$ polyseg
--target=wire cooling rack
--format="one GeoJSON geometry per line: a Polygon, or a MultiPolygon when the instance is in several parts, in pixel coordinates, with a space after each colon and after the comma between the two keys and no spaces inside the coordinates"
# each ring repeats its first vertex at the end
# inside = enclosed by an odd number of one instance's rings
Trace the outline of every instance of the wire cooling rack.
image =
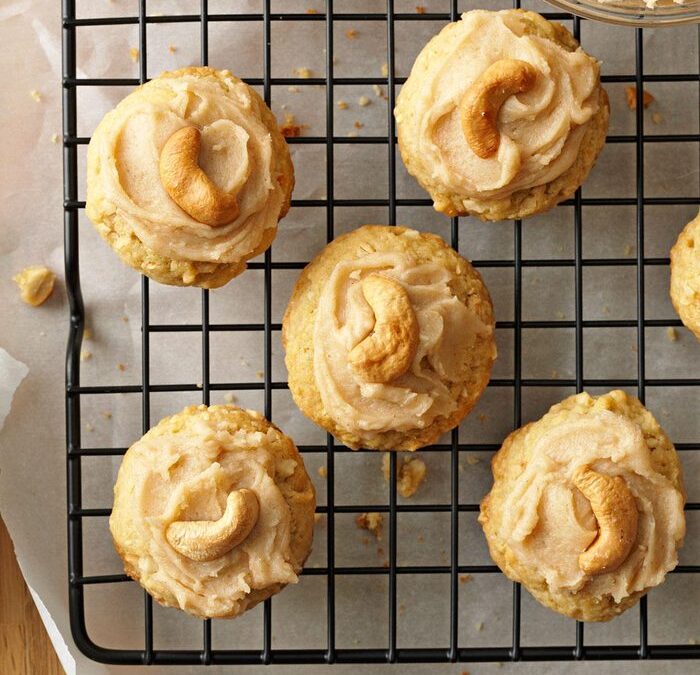
{"type": "MultiPolygon", "coordinates": [[[[201,649],[154,649],[154,615],[151,597],[143,593],[144,643],[141,649],[105,648],[92,642],[85,610],[85,588],[130,581],[123,575],[85,576],[83,566],[83,527],[86,519],[100,519],[106,529],[109,510],[83,508],[81,466],[84,457],[122,455],[125,448],[85,448],[81,439],[81,400],[96,395],[118,393],[140,394],[143,432],[152,425],[150,397],[153,392],[199,392],[207,405],[213,390],[263,390],[265,416],[275,420],[271,393],[288,385],[272,379],[272,335],[282,327],[272,321],[272,269],[300,270],[306,263],[273,262],[269,250],[262,261],[249,266],[264,273],[264,322],[259,324],[215,324],[209,318],[209,291],[201,293],[201,324],[190,325],[153,324],[149,315],[149,279],[141,278],[141,383],[136,385],[81,386],[80,355],[84,326],[78,251],[78,217],[85,204],[78,197],[78,149],[90,140],[78,135],[77,93],[81,87],[135,86],[148,78],[147,30],[155,23],[188,22],[200,25],[201,63],[208,64],[210,25],[214,22],[255,23],[263,28],[263,77],[247,81],[261,87],[269,104],[273,85],[321,85],[325,86],[326,136],[292,138],[288,142],[326,146],[326,198],[293,200],[293,208],[318,207],[325,209],[327,241],[334,237],[334,207],[384,207],[388,223],[396,224],[397,206],[430,206],[428,199],[400,199],[396,189],[395,123],[392,115],[397,89],[404,80],[395,76],[395,28],[398,22],[458,20],[458,3],[454,0],[448,13],[397,13],[391,0],[383,13],[336,13],[330,0],[318,14],[272,12],[271,0],[261,0],[259,12],[248,14],[209,14],[207,0],[195,3],[198,12],[190,15],[147,15],[147,0],[138,0],[138,15],[86,19],[76,17],[76,0],[63,0],[63,108],[64,210],[66,279],[71,311],[66,372],[68,530],[70,618],[74,640],[83,653],[95,660],[118,664],[226,664],[359,663],[700,658],[700,646],[692,644],[649,644],[646,597],[638,604],[639,632],[638,644],[586,644],[583,624],[571,622],[571,643],[564,645],[529,646],[521,644],[521,588],[512,584],[512,642],[505,647],[461,645],[458,628],[465,609],[458,592],[459,575],[498,573],[494,565],[460,565],[458,553],[460,514],[478,512],[478,504],[460,502],[458,459],[462,450],[497,450],[497,445],[460,443],[455,429],[449,442],[426,450],[450,455],[450,499],[440,504],[397,504],[397,458],[391,453],[388,505],[334,505],[334,457],[342,449],[329,434],[325,445],[300,446],[301,452],[324,455],[327,466],[327,505],[317,508],[327,519],[326,567],[307,568],[303,574],[323,576],[327,587],[327,642],[322,649],[274,649],[271,618],[274,600],[264,602],[262,649],[212,648],[212,621],[202,622],[201,649]],[[385,648],[336,648],[336,575],[385,575],[388,580],[388,629],[385,648]],[[404,648],[397,646],[397,580],[400,575],[449,575],[449,631],[440,648],[404,648]],[[77,76],[76,30],[120,24],[139,26],[139,79],[90,79],[77,76]],[[325,77],[307,79],[271,77],[272,24],[286,21],[319,22],[325,26],[325,77]],[[356,22],[387,22],[387,77],[334,77],[334,23],[340,20],[356,22]],[[334,156],[348,143],[387,146],[388,199],[341,199],[334,197],[334,156]],[[338,566],[335,557],[335,515],[377,510],[388,515],[388,566],[338,566]],[[334,129],[334,86],[376,84],[386,86],[388,97],[388,136],[339,137],[334,129]],[[264,380],[256,383],[214,383],[210,377],[210,334],[215,331],[257,331],[264,341],[264,380]],[[448,565],[397,565],[397,513],[450,514],[450,553],[448,565]],[[155,332],[201,332],[201,384],[152,385],[149,370],[150,338],[155,332]]],[[[644,402],[646,387],[691,387],[700,385],[697,379],[650,379],[645,373],[645,327],[680,326],[680,321],[645,319],[645,267],[668,265],[668,259],[644,257],[645,206],[698,204],[698,197],[645,197],[645,145],[672,142],[699,143],[700,134],[652,135],[645,132],[642,93],[644,83],[700,83],[699,71],[670,75],[645,74],[642,30],[625,33],[635,42],[636,72],[603,77],[605,82],[637,85],[636,131],[631,135],[609,136],[608,144],[633,144],[636,151],[636,195],[629,197],[583,198],[580,191],[567,204],[573,207],[574,256],[560,259],[524,259],[521,221],[512,223],[513,255],[507,259],[476,261],[475,266],[511,269],[514,301],[513,320],[497,323],[497,327],[513,330],[514,377],[492,380],[489,386],[513,388],[513,427],[521,426],[522,392],[525,387],[608,387],[634,388],[644,402]],[[599,266],[633,266],[636,271],[636,319],[583,320],[583,269],[599,266]],[[582,251],[582,212],[584,206],[619,206],[636,208],[636,258],[584,258],[582,251]],[[561,267],[574,269],[575,315],[574,320],[528,321],[522,319],[523,269],[530,267],[561,267]],[[636,379],[592,379],[583,377],[583,328],[622,328],[636,329],[636,379]],[[575,330],[575,377],[567,379],[527,379],[522,376],[522,328],[567,328],[575,330]]],[[[583,22],[566,14],[548,13],[547,18],[570,21],[577,39],[583,22]]],[[[458,248],[461,222],[451,219],[451,245],[458,248]]],[[[677,446],[679,450],[700,450],[700,438],[677,446]]],[[[684,565],[675,572],[700,573],[699,565],[684,565]]],[[[688,503],[688,510],[698,510],[700,503],[688,503]]]]}

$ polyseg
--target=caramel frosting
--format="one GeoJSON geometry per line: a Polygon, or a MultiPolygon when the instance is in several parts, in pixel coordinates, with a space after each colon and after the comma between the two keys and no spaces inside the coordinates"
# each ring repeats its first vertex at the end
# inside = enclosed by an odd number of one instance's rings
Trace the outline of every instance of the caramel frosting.
{"type": "Polygon", "coordinates": [[[460,195],[467,201],[474,198],[502,199],[515,192],[548,183],[565,173],[576,160],[587,123],[599,109],[599,64],[580,49],[571,52],[553,41],[527,31],[527,15],[508,11],[497,12],[474,10],[463,15],[461,21],[451,25],[441,33],[433,49],[428,46],[417,62],[411,78],[419,78],[421,82],[411,89],[409,106],[401,106],[401,96],[396,110],[397,122],[407,127],[423,170],[446,192],[460,195]],[[465,137],[460,108],[467,92],[490,66],[505,59],[524,61],[534,67],[536,74],[534,84],[526,91],[508,97],[500,108],[496,122],[501,137],[497,152],[486,158],[477,155],[465,137]]]}
{"type": "MultiPolygon", "coordinates": [[[[299,570],[292,562],[293,517],[279,483],[294,473],[298,462],[280,451],[285,437],[272,426],[266,432],[232,428],[221,416],[207,413],[205,408],[194,407],[161,423],[130,448],[121,468],[110,525],[116,543],[126,561],[135,568],[132,574],[157,598],[174,598],[180,608],[198,616],[232,616],[247,608],[251,593],[296,581],[299,570]],[[199,544],[199,556],[185,555],[177,551],[168,532],[171,524],[195,521],[219,521],[225,513],[230,495],[238,491],[257,500],[259,509],[254,516],[252,530],[243,532],[243,541],[228,550],[203,551],[211,542],[203,535],[200,542],[190,540],[190,546],[199,544]],[[139,553],[133,560],[127,554],[139,553]]],[[[259,413],[245,411],[250,415],[260,417],[259,413]]]]}
{"type": "Polygon", "coordinates": [[[335,266],[322,291],[315,320],[313,339],[315,380],[326,412],[337,424],[354,433],[365,443],[388,431],[405,431],[424,428],[439,416],[447,416],[457,408],[457,389],[466,378],[468,357],[478,334],[490,334],[493,328],[485,324],[450,291],[451,273],[438,263],[417,263],[411,255],[403,252],[371,252],[353,260],[343,260],[335,266]],[[389,379],[370,376],[374,370],[357,368],[355,354],[371,338],[382,338],[391,333],[396,340],[375,362],[391,365],[393,360],[408,355],[405,365],[389,379]],[[387,292],[369,301],[367,281],[376,277],[393,282],[384,285],[387,292]],[[381,333],[379,323],[394,320],[390,329],[381,333]],[[408,299],[408,307],[400,302],[402,297],[408,299]]]}
{"type": "Polygon", "coordinates": [[[276,226],[286,200],[274,154],[272,133],[278,134],[273,118],[258,95],[227,71],[208,71],[203,75],[200,68],[156,78],[132,93],[105,117],[88,148],[97,166],[94,180],[99,183],[100,205],[90,205],[96,210],[117,213],[141,241],[157,254],[178,260],[224,263],[234,263],[242,260],[260,244],[265,230],[276,226]],[[239,209],[233,220],[214,227],[197,220],[176,204],[164,186],[159,171],[159,159],[167,141],[183,127],[195,127],[200,133],[199,167],[217,189],[236,198],[239,209]]]}
{"type": "Polygon", "coordinates": [[[576,592],[584,589],[595,598],[610,595],[618,602],[626,597],[660,583],[667,572],[677,565],[677,544],[684,537],[685,523],[683,511],[684,497],[668,479],[654,469],[649,450],[640,427],[628,418],[606,410],[586,413],[569,412],[553,426],[530,432],[526,441],[531,450],[530,459],[516,481],[503,506],[503,535],[512,553],[520,563],[537,570],[544,576],[550,590],[576,592]],[[629,517],[612,508],[598,511],[599,522],[593,505],[576,486],[582,471],[592,471],[608,484],[611,492],[598,495],[613,505],[622,491],[631,493],[637,512],[636,523],[628,549],[623,552],[624,559],[609,568],[586,574],[581,568],[580,556],[602,538],[603,518],[629,517]],[[609,480],[619,476],[623,482],[609,480]]]}

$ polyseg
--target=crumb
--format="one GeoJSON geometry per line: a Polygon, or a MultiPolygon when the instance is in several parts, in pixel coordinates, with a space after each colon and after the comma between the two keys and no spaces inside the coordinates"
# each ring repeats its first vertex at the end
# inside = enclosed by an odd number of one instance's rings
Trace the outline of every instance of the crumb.
{"type": "Polygon", "coordinates": [[[464,670],[466,671],[461,671],[461,675],[470,675],[469,671],[468,671],[464,670]]]}
{"type": "Polygon", "coordinates": [[[245,359],[241,357],[240,360],[241,367],[242,366],[248,366],[250,365],[248,361],[245,359]]]}
{"type": "Polygon", "coordinates": [[[379,546],[377,549],[377,555],[380,557],[384,557],[385,555],[385,551],[383,547],[379,546]]]}
{"type": "Polygon", "coordinates": [[[398,608],[398,612],[401,617],[405,612],[406,608],[404,604],[400,604],[398,608]]]}
{"type": "Polygon", "coordinates": [[[669,415],[669,411],[667,409],[663,408],[662,407],[661,412],[662,415],[667,417],[669,415]]]}
{"type": "Polygon", "coordinates": [[[127,323],[129,322],[129,317],[127,315],[123,315],[121,318],[122,322],[127,323]]]}
{"type": "Polygon", "coordinates": [[[297,93],[301,90],[299,88],[293,85],[290,85],[287,90],[291,93],[297,93]]]}
{"type": "Polygon", "coordinates": [[[232,404],[236,402],[236,397],[233,393],[229,392],[227,392],[224,396],[224,401],[228,404],[232,404]]]}
{"type": "Polygon", "coordinates": [[[363,95],[359,98],[358,103],[361,107],[365,107],[369,105],[370,105],[371,101],[368,97],[363,95]]]}
{"type": "Polygon", "coordinates": [[[475,626],[476,630],[480,632],[482,631],[484,627],[484,622],[482,621],[480,621],[475,624],[475,626]]]}
{"type": "Polygon", "coordinates": [[[339,100],[337,103],[337,105],[340,110],[344,110],[348,108],[348,104],[347,102],[343,100],[339,100]]]}
{"type": "Polygon", "coordinates": [[[357,37],[358,33],[358,31],[354,29],[349,29],[345,31],[345,34],[348,39],[353,40],[357,37]]]}
{"type": "Polygon", "coordinates": [[[301,79],[310,79],[312,76],[312,72],[309,68],[303,67],[295,68],[293,72],[301,79]]]}
{"type": "Polygon", "coordinates": [[[29,92],[29,94],[34,101],[38,103],[39,102],[41,102],[42,98],[42,97],[39,91],[35,89],[34,89],[29,92]]]}
{"type": "Polygon", "coordinates": [[[565,314],[563,312],[559,311],[558,310],[555,314],[555,315],[558,320],[562,320],[565,318],[565,314]]]}
{"type": "Polygon", "coordinates": [[[373,84],[372,87],[374,94],[378,97],[384,100],[388,100],[388,97],[381,86],[377,84],[373,84]]]}
{"type": "Polygon", "coordinates": [[[417,540],[418,543],[424,543],[424,536],[422,533],[418,535],[417,540]]]}
{"type": "Polygon", "coordinates": [[[117,369],[122,372],[124,372],[125,371],[127,367],[126,364],[122,363],[118,363],[117,365],[117,369]]]}
{"type": "Polygon", "coordinates": [[[364,125],[363,123],[359,121],[355,121],[354,123],[354,127],[357,129],[360,129],[364,127],[364,125]]]}
{"type": "Polygon", "coordinates": [[[383,77],[387,77],[388,75],[388,65],[386,62],[381,65],[380,70],[381,73],[383,77]]]}
{"type": "Polygon", "coordinates": [[[672,342],[674,342],[678,340],[678,333],[674,327],[669,326],[666,331],[667,339],[672,342]]]}
{"type": "Polygon", "coordinates": [[[314,15],[318,14],[318,10],[313,8],[308,8],[307,10],[306,8],[306,13],[310,15],[314,15]]]}
{"type": "Polygon", "coordinates": [[[421,14],[421,15],[426,13],[426,9],[424,6],[420,6],[420,5],[415,7],[415,10],[417,14],[421,14]]]}
{"type": "Polygon", "coordinates": [[[694,638],[689,638],[688,640],[688,644],[690,645],[694,645],[697,644],[697,640],[694,638]]]}
{"type": "Polygon", "coordinates": [[[83,339],[89,341],[93,339],[93,334],[92,330],[88,327],[85,327],[83,333],[83,339]]]}
{"type": "Polygon", "coordinates": [[[55,275],[51,270],[44,266],[30,266],[25,268],[20,272],[11,278],[18,286],[21,300],[27,304],[36,307],[42,304],[49,298],[53,291],[55,282],[55,275]]]}
{"type": "MultiPolygon", "coordinates": [[[[625,87],[625,91],[628,108],[631,110],[636,110],[637,104],[637,91],[636,86],[625,87]]],[[[655,100],[654,96],[646,90],[643,90],[643,108],[647,109],[651,103],[655,100]]]]}
{"type": "Polygon", "coordinates": [[[367,530],[373,534],[377,540],[381,540],[383,521],[383,514],[376,512],[371,512],[367,513],[360,513],[355,520],[357,528],[367,530]]]}
{"type": "Polygon", "coordinates": [[[351,131],[347,133],[346,136],[350,138],[354,138],[358,136],[358,135],[357,131],[351,131]]]}
{"type": "Polygon", "coordinates": [[[280,126],[280,131],[285,138],[293,138],[301,136],[303,128],[307,125],[298,125],[293,114],[286,112],[284,124],[280,126]]]}
{"type": "MultiPolygon", "coordinates": [[[[427,468],[423,460],[419,457],[412,457],[401,462],[397,461],[397,490],[402,497],[407,498],[413,496],[426,477],[427,473],[427,468]]],[[[390,478],[390,457],[388,452],[385,452],[382,458],[382,471],[386,483],[390,478]]]]}
{"type": "Polygon", "coordinates": [[[389,562],[388,560],[384,560],[382,563],[382,567],[384,568],[388,568],[389,566],[389,562]]]}
{"type": "Polygon", "coordinates": [[[112,412],[110,411],[102,411],[101,413],[102,417],[106,420],[108,420],[112,419],[112,412]]]}
{"type": "Polygon", "coordinates": [[[92,357],[92,353],[88,350],[83,349],[80,353],[80,361],[84,362],[90,360],[92,357]]]}
{"type": "Polygon", "coordinates": [[[88,422],[88,423],[85,424],[85,427],[86,431],[91,432],[95,431],[94,430],[94,428],[92,424],[88,422]]]}
{"type": "Polygon", "coordinates": [[[259,370],[257,371],[256,372],[256,377],[260,378],[258,379],[263,379],[264,377],[264,372],[260,370],[259,370]]]}
{"type": "Polygon", "coordinates": [[[326,466],[319,466],[317,472],[320,478],[326,478],[328,474],[326,466]]]}
{"type": "Polygon", "coordinates": [[[603,312],[606,314],[608,314],[610,313],[610,309],[609,306],[605,305],[603,308],[603,312]]]}
{"type": "Polygon", "coordinates": [[[480,463],[480,459],[476,456],[472,454],[467,454],[466,457],[467,464],[471,465],[472,466],[477,464],[480,463]]]}
{"type": "Polygon", "coordinates": [[[632,254],[633,250],[633,249],[632,245],[628,244],[626,244],[624,248],[624,254],[625,256],[629,256],[632,254]]]}
{"type": "Polygon", "coordinates": [[[459,576],[459,582],[460,584],[464,584],[469,582],[473,580],[473,579],[472,575],[468,574],[464,574],[459,576]]]}
{"type": "Polygon", "coordinates": [[[484,424],[487,418],[486,414],[482,413],[479,413],[477,417],[478,421],[482,424],[484,424]]]}
{"type": "Polygon", "coordinates": [[[558,371],[556,370],[552,370],[550,376],[551,379],[558,379],[559,375],[558,371]]]}
{"type": "Polygon", "coordinates": [[[631,345],[631,350],[633,353],[637,353],[638,349],[637,345],[636,343],[631,345]]]}
{"type": "Polygon", "coordinates": [[[177,50],[177,47],[174,45],[170,44],[167,49],[170,54],[175,54],[177,50]]]}
{"type": "Polygon", "coordinates": [[[135,47],[131,47],[129,50],[129,54],[131,59],[134,63],[137,63],[139,59],[139,50],[135,47]]]}
{"type": "Polygon", "coordinates": [[[653,123],[657,125],[661,124],[664,120],[663,116],[658,112],[654,112],[651,117],[653,123]]]}
{"type": "Polygon", "coordinates": [[[40,331],[40,336],[44,337],[46,336],[46,332],[44,331],[40,331]]]}
{"type": "Polygon", "coordinates": [[[321,514],[319,513],[315,513],[314,516],[314,522],[317,523],[321,520],[321,514]]]}
{"type": "Polygon", "coordinates": [[[338,57],[334,55],[332,59],[332,62],[335,66],[338,62],[338,57]]]}
{"type": "Polygon", "coordinates": [[[59,135],[57,133],[53,133],[51,137],[51,141],[53,144],[57,144],[59,139],[59,135]]]}

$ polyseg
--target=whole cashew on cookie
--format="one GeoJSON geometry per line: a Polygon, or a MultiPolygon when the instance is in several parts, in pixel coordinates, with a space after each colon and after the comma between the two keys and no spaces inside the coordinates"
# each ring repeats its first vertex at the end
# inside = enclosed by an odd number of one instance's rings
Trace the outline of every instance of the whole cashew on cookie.
{"type": "Polygon", "coordinates": [[[576,470],[573,477],[574,484],[589,501],[599,529],[598,535],[591,545],[579,556],[579,566],[585,574],[596,575],[614,571],[626,560],[636,539],[638,523],[638,513],[635,500],[624,479],[619,476],[613,477],[593,471],[588,465],[576,470]]]}
{"type": "Polygon", "coordinates": [[[236,195],[222,191],[215,185],[198,165],[198,160],[201,143],[201,133],[197,128],[189,126],[180,129],[171,135],[164,145],[160,155],[159,168],[161,182],[170,196],[177,205],[197,221],[215,227],[230,223],[238,216],[239,210],[236,195]]]}
{"type": "Polygon", "coordinates": [[[469,146],[476,155],[483,159],[487,159],[496,153],[500,144],[500,134],[497,124],[498,114],[506,99],[515,94],[527,92],[534,86],[538,72],[536,68],[524,61],[513,59],[501,59],[489,66],[472,84],[463,97],[460,104],[462,129],[469,146]]]}
{"type": "Polygon", "coordinates": [[[419,334],[418,322],[406,291],[400,283],[388,277],[372,274],[361,280],[362,291],[375,316],[375,324],[372,332],[353,348],[349,354],[349,363],[354,372],[366,382],[385,383],[395,379],[405,373],[411,365],[418,344],[419,334]]]}
{"type": "Polygon", "coordinates": [[[244,541],[255,526],[259,515],[259,502],[254,492],[244,488],[230,493],[227,498],[226,510],[218,521],[176,521],[170,524],[166,531],[166,539],[174,549],[184,556],[197,562],[211,561],[220,557],[244,541]]]}

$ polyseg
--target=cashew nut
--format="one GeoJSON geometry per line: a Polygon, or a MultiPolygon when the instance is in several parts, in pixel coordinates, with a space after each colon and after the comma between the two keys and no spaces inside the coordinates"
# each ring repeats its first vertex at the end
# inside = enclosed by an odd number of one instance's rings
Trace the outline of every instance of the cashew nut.
{"type": "Polygon", "coordinates": [[[223,555],[244,541],[248,536],[257,522],[259,511],[259,504],[255,493],[247,489],[232,491],[228,496],[225,511],[218,521],[177,521],[170,524],[166,531],[166,537],[171,546],[182,555],[197,562],[211,561],[223,555]]]}
{"type": "Polygon", "coordinates": [[[375,321],[373,331],[352,349],[349,354],[349,363],[357,375],[367,382],[385,383],[395,379],[407,371],[413,359],[419,341],[419,330],[417,320],[406,291],[400,283],[388,277],[372,274],[362,280],[361,285],[364,296],[374,313],[375,321]]]}
{"type": "Polygon", "coordinates": [[[462,129],[468,143],[473,152],[481,158],[486,159],[496,153],[500,144],[500,135],[497,125],[498,114],[506,99],[515,94],[529,91],[534,86],[538,70],[525,61],[510,59],[501,59],[490,65],[472,84],[463,97],[460,104],[462,129]]]}
{"type": "Polygon", "coordinates": [[[222,191],[211,181],[198,164],[201,141],[201,133],[197,128],[190,126],[182,128],[170,136],[160,154],[159,167],[161,182],[170,196],[177,205],[196,220],[213,227],[224,225],[234,220],[239,212],[236,195],[222,191]]]}
{"type": "Polygon", "coordinates": [[[579,556],[579,567],[585,574],[596,575],[614,571],[625,561],[636,539],[638,522],[638,513],[635,500],[624,479],[619,476],[613,477],[596,472],[587,465],[576,470],[573,477],[574,484],[589,501],[599,529],[598,535],[591,545],[579,556]]]}

